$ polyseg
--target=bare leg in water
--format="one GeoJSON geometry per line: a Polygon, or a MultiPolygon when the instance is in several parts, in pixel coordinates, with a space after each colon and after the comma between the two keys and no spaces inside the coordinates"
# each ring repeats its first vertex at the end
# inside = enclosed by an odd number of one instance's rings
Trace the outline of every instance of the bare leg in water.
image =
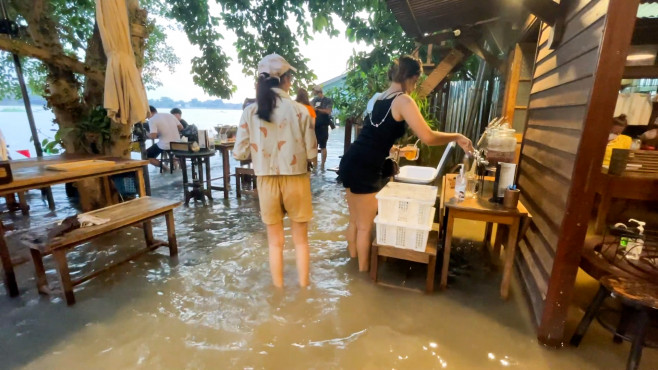
{"type": "Polygon", "coordinates": [[[296,253],[296,263],[298,275],[298,282],[301,287],[305,287],[309,285],[309,253],[308,234],[307,229],[308,223],[300,223],[292,221],[292,235],[296,253]]]}
{"type": "Polygon", "coordinates": [[[357,258],[357,249],[356,245],[357,231],[356,222],[358,209],[355,205],[353,200],[354,196],[349,189],[346,189],[346,199],[348,204],[349,214],[349,222],[348,227],[346,233],[346,237],[348,246],[347,247],[350,257],[351,258],[357,258]]]}
{"type": "Polygon", "coordinates": [[[284,236],[283,223],[278,223],[273,225],[267,225],[267,231],[269,251],[269,261],[272,280],[274,287],[283,288],[283,258],[284,236]]]}
{"type": "Polygon", "coordinates": [[[353,194],[348,188],[348,200],[350,197],[352,202],[348,201],[349,212],[352,219],[352,214],[356,215],[355,219],[356,223],[356,248],[359,264],[359,270],[365,272],[369,270],[370,264],[370,252],[372,241],[372,231],[378,205],[376,197],[376,193],[366,194],[353,194]]]}

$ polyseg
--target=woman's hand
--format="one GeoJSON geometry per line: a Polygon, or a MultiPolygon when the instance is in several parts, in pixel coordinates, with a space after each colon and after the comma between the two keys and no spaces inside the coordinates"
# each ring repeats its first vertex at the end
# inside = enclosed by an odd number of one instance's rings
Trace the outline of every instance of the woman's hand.
{"type": "Polygon", "coordinates": [[[460,133],[458,137],[456,140],[457,144],[463,149],[465,153],[469,154],[469,155],[473,153],[474,151],[473,145],[470,139],[465,136],[461,134],[460,133]]]}

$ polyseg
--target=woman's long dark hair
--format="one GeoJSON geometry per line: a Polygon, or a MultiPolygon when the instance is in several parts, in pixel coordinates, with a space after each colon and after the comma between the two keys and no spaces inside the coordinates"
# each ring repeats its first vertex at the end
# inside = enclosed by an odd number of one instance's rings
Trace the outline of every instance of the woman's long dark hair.
{"type": "Polygon", "coordinates": [[[307,105],[311,105],[310,102],[309,98],[308,93],[305,89],[301,88],[300,87],[297,91],[296,101],[302,104],[307,105]]]}
{"type": "Polygon", "coordinates": [[[392,71],[392,79],[394,82],[403,83],[408,79],[416,76],[420,76],[422,72],[422,62],[418,58],[408,55],[404,55],[399,58],[397,64],[398,64],[397,71],[392,71]]]}
{"type": "Polygon", "coordinates": [[[290,72],[287,72],[279,78],[275,77],[271,77],[266,73],[261,73],[258,78],[257,87],[257,94],[256,98],[257,102],[257,116],[261,119],[269,122],[273,111],[276,106],[276,101],[278,97],[277,93],[271,89],[279,86],[282,79],[290,72]]]}

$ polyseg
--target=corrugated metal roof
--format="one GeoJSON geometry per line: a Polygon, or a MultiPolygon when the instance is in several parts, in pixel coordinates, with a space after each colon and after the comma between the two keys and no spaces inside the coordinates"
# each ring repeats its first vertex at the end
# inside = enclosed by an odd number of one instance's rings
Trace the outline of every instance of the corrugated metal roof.
{"type": "Polygon", "coordinates": [[[387,0],[387,4],[406,33],[410,36],[416,38],[427,34],[446,29],[470,25],[492,18],[496,16],[499,2],[498,0],[387,0]]]}

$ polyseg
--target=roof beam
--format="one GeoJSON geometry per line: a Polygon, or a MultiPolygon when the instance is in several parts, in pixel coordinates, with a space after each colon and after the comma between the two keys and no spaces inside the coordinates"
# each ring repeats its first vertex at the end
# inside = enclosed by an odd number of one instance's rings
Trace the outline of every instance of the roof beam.
{"type": "Polygon", "coordinates": [[[552,0],[524,0],[523,5],[533,14],[538,18],[549,25],[554,26],[559,18],[560,10],[560,5],[552,0]]]}
{"type": "Polygon", "coordinates": [[[626,79],[655,78],[658,78],[658,66],[654,65],[649,66],[626,66],[623,73],[623,78],[626,79]]]}
{"type": "Polygon", "coordinates": [[[467,49],[480,58],[493,66],[497,69],[501,66],[502,62],[499,58],[483,48],[480,43],[479,43],[472,38],[464,38],[459,40],[460,44],[467,48],[467,49]]]}
{"type": "Polygon", "coordinates": [[[425,97],[431,93],[442,80],[446,78],[451,71],[465,58],[465,54],[457,49],[452,49],[430,74],[420,87],[418,93],[419,97],[425,97]]]}

